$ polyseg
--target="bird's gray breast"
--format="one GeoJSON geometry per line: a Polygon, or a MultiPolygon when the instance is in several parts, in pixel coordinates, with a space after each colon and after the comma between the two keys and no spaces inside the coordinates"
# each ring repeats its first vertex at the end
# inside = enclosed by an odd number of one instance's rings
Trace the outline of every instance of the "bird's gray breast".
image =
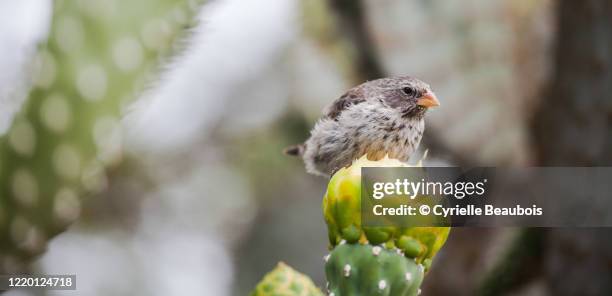
{"type": "Polygon", "coordinates": [[[386,155],[406,162],[410,156],[416,149],[421,139],[424,129],[424,122],[422,118],[408,118],[402,117],[402,113],[395,108],[391,108],[377,102],[361,104],[361,108],[351,108],[345,112],[339,119],[339,126],[343,131],[351,140],[353,158],[357,158],[367,153],[369,159],[376,160],[383,158],[386,155]]]}

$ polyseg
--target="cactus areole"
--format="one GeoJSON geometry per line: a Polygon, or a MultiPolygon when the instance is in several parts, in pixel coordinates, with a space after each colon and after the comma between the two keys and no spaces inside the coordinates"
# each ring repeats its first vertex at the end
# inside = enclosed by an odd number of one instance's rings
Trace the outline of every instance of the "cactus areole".
{"type": "Polygon", "coordinates": [[[345,295],[358,296],[381,295],[408,296],[417,295],[424,276],[424,266],[400,254],[396,251],[377,246],[357,244],[342,244],[334,248],[327,259],[325,269],[328,282],[327,288],[329,295],[345,295]]]}

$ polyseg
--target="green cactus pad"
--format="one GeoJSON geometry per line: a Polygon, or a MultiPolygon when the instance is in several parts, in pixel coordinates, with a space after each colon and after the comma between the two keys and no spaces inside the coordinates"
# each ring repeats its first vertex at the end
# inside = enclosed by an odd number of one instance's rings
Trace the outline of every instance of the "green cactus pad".
{"type": "Polygon", "coordinates": [[[204,0],[150,0],[110,1],[106,0],[62,1],[53,1],[52,20],[49,30],[49,39],[41,45],[32,63],[32,88],[27,99],[6,135],[0,135],[0,274],[18,274],[26,271],[28,262],[45,251],[48,241],[68,227],[79,215],[86,196],[105,190],[108,181],[106,168],[116,168],[123,159],[121,117],[126,107],[141,94],[163,67],[164,62],[171,59],[183,46],[181,42],[195,23],[199,5],[204,0]]]}
{"type": "Polygon", "coordinates": [[[356,244],[342,244],[333,249],[328,257],[325,268],[328,285],[329,295],[341,296],[346,295],[357,296],[362,295],[366,296],[379,295],[408,296],[419,294],[419,288],[424,278],[424,266],[399,254],[399,249],[389,249],[379,246],[356,244]]]}
{"type": "Polygon", "coordinates": [[[282,262],[279,262],[275,269],[268,273],[264,277],[257,285],[251,293],[251,296],[323,296],[323,293],[317,288],[309,277],[296,271],[282,262]]]}
{"type": "Polygon", "coordinates": [[[435,255],[444,244],[451,229],[447,227],[362,227],[361,222],[361,167],[406,167],[406,164],[398,160],[386,158],[376,161],[370,161],[366,157],[362,157],[347,168],[342,168],[332,176],[323,200],[322,206],[325,220],[328,227],[328,234],[331,247],[336,246],[342,242],[352,243],[361,242],[375,245],[384,244],[390,248],[396,247],[402,250],[406,257],[416,259],[416,263],[426,263],[427,270],[435,255]]]}

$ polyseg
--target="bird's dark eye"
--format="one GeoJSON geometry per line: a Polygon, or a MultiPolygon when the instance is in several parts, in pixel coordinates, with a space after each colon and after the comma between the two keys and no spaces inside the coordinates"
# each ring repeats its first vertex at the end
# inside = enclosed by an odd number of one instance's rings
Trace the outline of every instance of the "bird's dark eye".
{"type": "Polygon", "coordinates": [[[415,96],[416,94],[416,90],[414,88],[408,87],[404,87],[403,89],[402,87],[402,92],[407,95],[410,96],[415,96]]]}

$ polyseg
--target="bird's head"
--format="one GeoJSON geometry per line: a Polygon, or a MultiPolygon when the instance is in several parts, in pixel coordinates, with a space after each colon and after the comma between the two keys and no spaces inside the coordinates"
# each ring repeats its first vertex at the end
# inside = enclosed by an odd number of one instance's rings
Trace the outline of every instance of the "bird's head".
{"type": "Polygon", "coordinates": [[[439,106],[440,103],[428,84],[418,79],[406,76],[384,78],[368,82],[370,91],[377,94],[379,99],[382,99],[385,104],[400,111],[403,117],[411,118],[414,117],[423,117],[425,113],[429,108],[439,106]]]}

